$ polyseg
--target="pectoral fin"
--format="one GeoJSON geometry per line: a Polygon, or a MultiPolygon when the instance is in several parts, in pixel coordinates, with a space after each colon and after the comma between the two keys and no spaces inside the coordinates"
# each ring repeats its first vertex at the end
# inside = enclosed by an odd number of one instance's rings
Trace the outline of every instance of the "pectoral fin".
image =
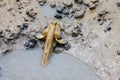
{"type": "Polygon", "coordinates": [[[42,39],[46,37],[45,35],[41,34],[36,34],[35,37],[39,39],[42,39]]]}
{"type": "Polygon", "coordinates": [[[61,39],[59,39],[55,37],[55,39],[58,43],[62,44],[66,44],[67,42],[67,40],[61,39]]]}

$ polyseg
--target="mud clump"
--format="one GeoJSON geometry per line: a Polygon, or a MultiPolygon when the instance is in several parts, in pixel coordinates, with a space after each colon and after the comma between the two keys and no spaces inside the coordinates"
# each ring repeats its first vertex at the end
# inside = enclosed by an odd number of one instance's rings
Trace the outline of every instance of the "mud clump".
{"type": "Polygon", "coordinates": [[[73,26],[75,27],[71,30],[72,34],[72,37],[78,37],[76,36],[80,35],[82,36],[82,34],[83,36],[82,31],[80,26],[83,24],[78,24],[77,26],[73,26]]]}
{"type": "Polygon", "coordinates": [[[93,10],[94,9],[98,6],[99,2],[99,0],[83,0],[83,3],[89,7],[89,9],[93,10]]]}
{"type": "Polygon", "coordinates": [[[46,0],[37,0],[40,6],[43,6],[46,2],[46,0]]]}
{"type": "Polygon", "coordinates": [[[33,9],[29,9],[31,10],[26,11],[26,15],[31,18],[32,18],[33,21],[36,17],[37,13],[34,12],[33,9]]]}
{"type": "Polygon", "coordinates": [[[83,10],[79,11],[76,11],[74,15],[75,18],[78,19],[76,18],[80,18],[84,17],[85,13],[85,11],[83,10]]]}

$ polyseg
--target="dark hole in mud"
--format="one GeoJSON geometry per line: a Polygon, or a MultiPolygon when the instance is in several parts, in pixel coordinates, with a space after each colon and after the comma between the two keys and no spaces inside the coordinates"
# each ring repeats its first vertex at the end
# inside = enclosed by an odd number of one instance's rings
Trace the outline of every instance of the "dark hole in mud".
{"type": "Polygon", "coordinates": [[[117,7],[120,7],[120,2],[118,2],[116,3],[117,7]]]}
{"type": "Polygon", "coordinates": [[[16,0],[16,2],[20,2],[20,0],[16,0]]]}
{"type": "Polygon", "coordinates": [[[117,53],[120,57],[120,51],[117,51],[117,53]]]}

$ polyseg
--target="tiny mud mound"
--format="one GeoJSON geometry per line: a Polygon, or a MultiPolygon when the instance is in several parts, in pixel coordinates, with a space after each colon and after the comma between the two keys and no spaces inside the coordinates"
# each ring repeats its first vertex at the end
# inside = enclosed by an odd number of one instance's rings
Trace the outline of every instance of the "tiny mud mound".
{"type": "Polygon", "coordinates": [[[7,57],[2,57],[0,60],[0,65],[2,69],[1,70],[1,75],[0,80],[100,80],[92,71],[87,65],[80,61],[69,55],[63,54],[53,54],[51,59],[50,59],[49,63],[46,67],[42,67],[41,62],[41,57],[42,51],[40,50],[34,50],[30,51],[15,51],[8,55],[5,56],[7,57]]]}

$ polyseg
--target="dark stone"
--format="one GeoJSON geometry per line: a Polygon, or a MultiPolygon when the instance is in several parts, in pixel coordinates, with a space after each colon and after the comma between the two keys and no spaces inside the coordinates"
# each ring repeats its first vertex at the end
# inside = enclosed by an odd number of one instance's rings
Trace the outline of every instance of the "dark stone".
{"type": "Polygon", "coordinates": [[[116,3],[117,7],[120,7],[120,2],[118,2],[116,3]]]}
{"type": "Polygon", "coordinates": [[[21,25],[21,30],[27,29],[28,27],[28,23],[23,23],[22,27],[21,25]]]}
{"type": "Polygon", "coordinates": [[[64,49],[67,50],[69,50],[71,47],[71,45],[67,43],[67,44],[64,45],[64,49]]]}
{"type": "Polygon", "coordinates": [[[57,19],[62,19],[62,15],[58,14],[57,13],[54,17],[57,19]]]}
{"type": "Polygon", "coordinates": [[[38,42],[34,39],[31,39],[27,41],[24,45],[26,48],[27,49],[31,49],[36,47],[37,43],[38,42]]]}

